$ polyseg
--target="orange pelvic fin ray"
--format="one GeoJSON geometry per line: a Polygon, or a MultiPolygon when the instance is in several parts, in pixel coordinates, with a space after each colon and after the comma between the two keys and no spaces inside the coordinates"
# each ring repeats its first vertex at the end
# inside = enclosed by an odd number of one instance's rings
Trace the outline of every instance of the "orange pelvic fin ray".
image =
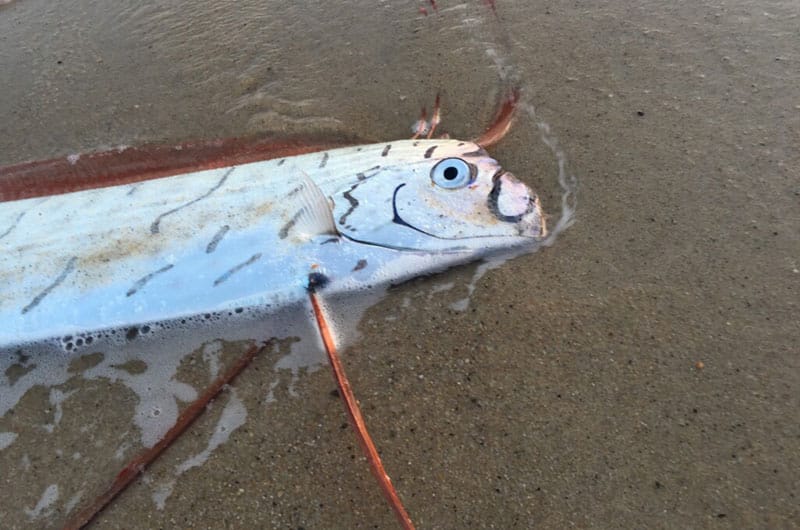
{"type": "Polygon", "coordinates": [[[204,392],[198,399],[181,412],[175,424],[155,445],[139,454],[129,462],[117,476],[113,483],[88,506],[71,518],[64,526],[63,530],[76,530],[84,528],[90,523],[152,463],[205,411],[209,403],[248,366],[255,356],[266,347],[254,344],[242,355],[228,371],[218,377],[204,392]]]}
{"type": "Polygon", "coordinates": [[[337,351],[332,331],[327,321],[321,304],[316,293],[320,281],[310,278],[309,296],[323,343],[329,359],[340,394],[343,399],[347,415],[369,464],[373,475],[377,480],[384,495],[394,511],[398,521],[405,530],[411,530],[415,528],[384,468],[382,462],[374,444],[368,432],[357,401],[349,383],[337,351]]]}
{"type": "Polygon", "coordinates": [[[516,108],[519,101],[520,93],[520,89],[516,88],[511,91],[508,97],[504,99],[501,106],[492,122],[481,136],[474,141],[483,148],[487,148],[497,143],[504,138],[511,126],[516,113],[516,108]]]}

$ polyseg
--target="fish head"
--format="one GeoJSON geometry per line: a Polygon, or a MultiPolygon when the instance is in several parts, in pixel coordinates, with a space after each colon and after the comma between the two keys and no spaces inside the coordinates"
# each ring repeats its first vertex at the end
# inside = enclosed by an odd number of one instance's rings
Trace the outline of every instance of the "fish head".
{"type": "Polygon", "coordinates": [[[341,236],[357,242],[404,251],[484,253],[538,242],[547,235],[539,197],[529,187],[507,171],[478,144],[454,140],[397,141],[382,164],[369,174],[362,174],[346,188],[341,188],[334,197],[334,220],[341,236]]]}

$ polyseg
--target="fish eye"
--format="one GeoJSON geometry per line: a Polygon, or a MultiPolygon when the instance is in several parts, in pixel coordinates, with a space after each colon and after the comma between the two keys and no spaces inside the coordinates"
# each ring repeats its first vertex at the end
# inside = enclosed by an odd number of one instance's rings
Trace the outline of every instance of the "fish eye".
{"type": "Polygon", "coordinates": [[[459,158],[448,158],[442,160],[435,165],[431,172],[431,178],[434,183],[439,186],[448,189],[454,189],[462,187],[468,184],[472,181],[472,170],[471,165],[459,158]]]}

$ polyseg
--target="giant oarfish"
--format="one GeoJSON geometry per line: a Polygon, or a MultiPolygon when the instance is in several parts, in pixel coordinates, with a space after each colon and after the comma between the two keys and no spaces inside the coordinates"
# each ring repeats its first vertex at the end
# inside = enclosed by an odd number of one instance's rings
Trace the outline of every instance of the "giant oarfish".
{"type": "Polygon", "coordinates": [[[60,194],[0,202],[0,351],[26,343],[56,341],[70,349],[110,329],[121,329],[218,312],[239,312],[251,307],[273,308],[305,300],[310,272],[331,293],[360,289],[419,276],[514,247],[536,244],[546,233],[538,195],[508,172],[477,143],[430,138],[357,146],[185,172],[170,176],[60,194]]]}

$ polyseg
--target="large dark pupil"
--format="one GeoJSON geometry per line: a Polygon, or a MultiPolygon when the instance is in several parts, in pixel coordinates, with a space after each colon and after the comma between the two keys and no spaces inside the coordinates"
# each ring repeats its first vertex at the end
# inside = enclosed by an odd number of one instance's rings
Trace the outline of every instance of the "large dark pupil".
{"type": "Polygon", "coordinates": [[[445,179],[452,181],[458,177],[458,169],[452,166],[450,166],[445,169],[443,174],[445,179]]]}

